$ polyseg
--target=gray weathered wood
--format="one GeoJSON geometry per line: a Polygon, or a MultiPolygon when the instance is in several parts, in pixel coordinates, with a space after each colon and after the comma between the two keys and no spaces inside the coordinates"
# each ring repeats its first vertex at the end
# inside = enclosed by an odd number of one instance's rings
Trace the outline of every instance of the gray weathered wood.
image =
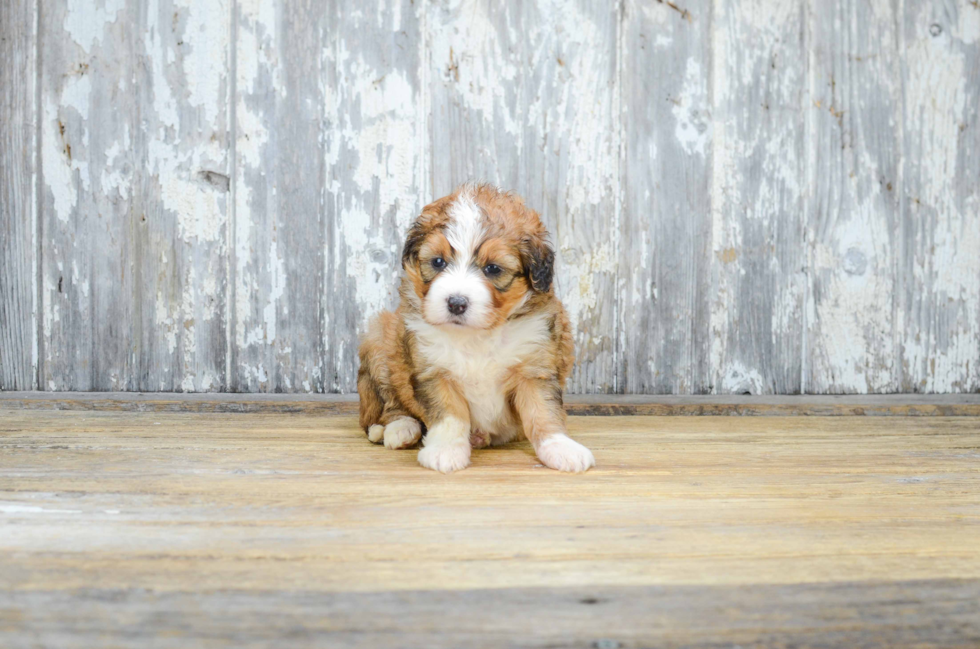
{"type": "Polygon", "coordinates": [[[803,312],[806,277],[804,240],[806,177],[804,105],[807,99],[806,9],[802,0],[773,0],[764,2],[716,1],[712,17],[712,121],[711,213],[712,217],[711,352],[711,382],[715,393],[788,394],[801,392],[803,312]]]}
{"type": "Polygon", "coordinates": [[[719,647],[965,647],[974,646],[980,630],[975,604],[980,595],[980,579],[940,579],[875,583],[684,586],[594,586],[381,592],[256,591],[241,589],[197,593],[154,592],[143,589],[97,588],[0,593],[0,606],[12,613],[10,622],[0,629],[0,638],[7,647],[55,646],[69,649],[119,644],[131,647],[182,647],[205,644],[243,648],[287,644],[291,647],[427,647],[431,648],[558,647],[676,647],[712,649],[719,647]]]}
{"type": "Polygon", "coordinates": [[[0,4],[0,86],[3,90],[0,99],[0,390],[24,390],[36,387],[37,332],[34,303],[36,296],[36,168],[36,88],[37,3],[26,0],[9,0],[0,4]]]}
{"type": "MultiPolygon", "coordinates": [[[[755,396],[749,395],[650,395],[588,394],[584,395],[566,395],[564,402],[566,413],[579,416],[631,416],[644,415],[667,416],[908,416],[980,417],[980,394],[800,395],[755,396]]],[[[28,391],[0,393],[0,410],[66,410],[99,412],[240,413],[334,415],[356,416],[358,409],[358,394],[330,394],[138,393],[125,392],[105,393],[94,392],[61,394],[28,391]]]]}
{"type": "Polygon", "coordinates": [[[517,191],[542,217],[551,234],[561,272],[556,276],[556,291],[565,304],[575,330],[577,364],[567,388],[574,392],[611,392],[615,384],[616,296],[619,223],[617,206],[619,126],[617,72],[618,4],[583,2],[558,3],[544,0],[519,5],[497,5],[485,2],[433,3],[427,15],[430,46],[428,73],[431,114],[430,156],[432,197],[444,195],[461,182],[483,179],[517,191]]]}
{"type": "Polygon", "coordinates": [[[234,228],[234,263],[231,388],[236,391],[323,391],[323,293],[326,250],[320,188],[324,180],[322,129],[325,89],[322,80],[321,49],[331,45],[323,41],[327,9],[320,2],[238,3],[236,20],[236,170],[234,228]]]}
{"type": "Polygon", "coordinates": [[[896,7],[889,3],[871,3],[854,0],[837,0],[810,11],[810,103],[807,157],[813,162],[808,180],[812,194],[808,213],[809,279],[807,313],[807,373],[804,389],[814,393],[888,392],[900,389],[899,359],[902,329],[896,298],[899,293],[902,234],[900,212],[902,99],[896,7]]]}
{"type": "Polygon", "coordinates": [[[483,0],[433,0],[426,4],[427,65],[425,69],[430,116],[428,137],[426,141],[431,197],[445,196],[461,183],[469,181],[489,182],[520,192],[524,189],[522,154],[525,146],[524,111],[527,104],[522,72],[529,55],[528,44],[521,36],[527,30],[521,5],[483,0]]]}
{"type": "Polygon", "coordinates": [[[599,3],[582,0],[568,3],[540,0],[524,5],[524,64],[518,73],[525,104],[522,110],[521,192],[530,206],[539,211],[552,236],[558,269],[554,286],[568,313],[575,332],[576,366],[566,388],[572,393],[612,392],[615,388],[616,349],[616,283],[619,255],[619,215],[616,192],[619,185],[619,100],[617,46],[620,13],[618,3],[599,3]]]}
{"type": "MultiPolygon", "coordinates": [[[[439,476],[418,467],[414,453],[370,445],[351,416],[27,411],[0,408],[0,643],[1,647],[394,646],[687,647],[977,647],[980,591],[978,421],[970,418],[777,417],[763,418],[568,418],[572,434],[595,450],[600,465],[585,475],[563,476],[541,468],[526,442],[474,453],[474,466],[454,476],[439,476]]],[[[285,395],[168,395],[172,401],[296,403],[285,395]]],[[[756,401],[807,401],[801,396],[756,401]]]]}
{"type": "Polygon", "coordinates": [[[640,1],[530,0],[516,4],[476,0],[276,1],[116,0],[30,4],[18,0],[2,6],[0,80],[0,389],[342,392],[355,390],[357,336],[371,315],[394,304],[403,232],[421,206],[467,180],[489,181],[522,194],[550,228],[557,255],[556,288],[574,323],[578,363],[567,386],[570,393],[952,393],[980,391],[980,45],[980,10],[972,0],[886,2],[739,0],[640,1]]]}
{"type": "Polygon", "coordinates": [[[623,212],[619,294],[621,374],[619,390],[629,393],[704,393],[712,391],[709,352],[713,335],[709,327],[711,262],[711,129],[710,82],[711,2],[698,0],[686,3],[682,9],[674,3],[626,1],[622,32],[623,212]]]}
{"type": "Polygon", "coordinates": [[[140,390],[211,391],[228,389],[226,377],[227,245],[231,164],[228,115],[231,56],[229,44],[230,0],[214,0],[204,3],[162,0],[139,3],[137,89],[138,131],[131,137],[135,160],[129,158],[130,147],[113,149],[106,162],[121,177],[135,179],[122,186],[106,187],[110,199],[132,198],[133,266],[137,288],[135,312],[140,334],[136,351],[137,383],[140,390]]]}
{"type": "Polygon", "coordinates": [[[141,203],[136,155],[139,121],[136,82],[138,70],[137,52],[141,50],[140,7],[137,3],[109,2],[97,9],[87,4],[44,3],[40,21],[40,149],[41,167],[39,177],[41,270],[39,315],[42,331],[39,384],[45,390],[138,389],[140,290],[134,241],[139,237],[134,216],[141,203]]]}
{"type": "Polygon", "coordinates": [[[898,25],[901,48],[903,107],[902,117],[904,172],[901,188],[902,247],[898,252],[900,287],[898,307],[903,327],[900,338],[901,380],[897,388],[904,392],[960,392],[980,390],[980,7],[973,1],[939,3],[910,0],[898,25]]]}
{"type": "Polygon", "coordinates": [[[424,4],[410,0],[382,0],[369,10],[355,3],[337,0],[331,4],[323,61],[326,110],[324,128],[326,169],[323,190],[327,228],[327,248],[330,254],[325,271],[325,288],[320,297],[324,311],[324,390],[349,392],[356,390],[357,334],[364,331],[369,317],[396,304],[404,234],[422,206],[424,113],[422,91],[423,42],[420,26],[424,4]]]}

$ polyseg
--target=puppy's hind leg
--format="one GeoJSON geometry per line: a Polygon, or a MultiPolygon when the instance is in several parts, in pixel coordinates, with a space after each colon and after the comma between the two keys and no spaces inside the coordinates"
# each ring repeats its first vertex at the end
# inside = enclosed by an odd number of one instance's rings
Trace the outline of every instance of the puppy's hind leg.
{"type": "Polygon", "coordinates": [[[359,422],[362,429],[366,431],[369,440],[373,443],[380,443],[383,438],[384,426],[380,423],[384,405],[376,385],[363,361],[358,376],[358,390],[360,406],[359,422]]]}

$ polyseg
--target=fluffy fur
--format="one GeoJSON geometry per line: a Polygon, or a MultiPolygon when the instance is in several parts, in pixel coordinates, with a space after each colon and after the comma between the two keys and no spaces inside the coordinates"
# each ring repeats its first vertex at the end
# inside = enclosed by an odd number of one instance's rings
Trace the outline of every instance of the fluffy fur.
{"type": "Polygon", "coordinates": [[[569,321],[551,286],[554,257],[538,215],[518,197],[489,186],[466,185],[425,207],[405,239],[399,308],[394,312],[383,312],[372,321],[360,347],[360,423],[371,441],[393,449],[413,447],[426,432],[418,460],[423,466],[446,473],[468,467],[472,448],[503,444],[523,436],[530,440],[543,464],[562,471],[582,472],[595,465],[591,451],[567,437],[561,390],[574,361],[569,321]]]}

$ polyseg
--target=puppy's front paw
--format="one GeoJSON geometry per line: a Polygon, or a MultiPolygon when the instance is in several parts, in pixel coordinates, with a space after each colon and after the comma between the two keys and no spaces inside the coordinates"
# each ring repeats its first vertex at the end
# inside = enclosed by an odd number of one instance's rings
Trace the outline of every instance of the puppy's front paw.
{"type": "Polygon", "coordinates": [[[423,467],[435,470],[444,473],[448,473],[465,468],[470,464],[471,447],[468,439],[460,439],[445,443],[436,443],[426,446],[419,451],[418,460],[423,467]]]}
{"type": "Polygon", "coordinates": [[[401,417],[386,425],[383,432],[384,444],[387,449],[402,449],[413,445],[421,438],[421,427],[419,421],[411,417],[401,417]]]}
{"type": "Polygon", "coordinates": [[[547,466],[553,469],[566,472],[583,472],[596,465],[593,455],[589,449],[563,434],[556,434],[549,437],[539,444],[536,450],[538,458],[547,466]]]}
{"type": "Polygon", "coordinates": [[[367,436],[370,442],[377,444],[383,440],[384,432],[384,426],[377,424],[373,424],[368,428],[367,432],[367,436]]]}

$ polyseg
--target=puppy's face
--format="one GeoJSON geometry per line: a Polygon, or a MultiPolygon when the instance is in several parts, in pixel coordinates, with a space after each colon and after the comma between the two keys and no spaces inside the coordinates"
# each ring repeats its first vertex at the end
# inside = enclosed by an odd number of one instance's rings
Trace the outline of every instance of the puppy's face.
{"type": "Polygon", "coordinates": [[[526,207],[520,199],[487,186],[465,186],[456,192],[427,206],[409,232],[403,255],[403,266],[414,291],[415,301],[424,320],[433,325],[477,329],[489,329],[500,325],[538,293],[547,293],[550,289],[554,255],[545,241],[546,233],[536,213],[526,207]]]}

